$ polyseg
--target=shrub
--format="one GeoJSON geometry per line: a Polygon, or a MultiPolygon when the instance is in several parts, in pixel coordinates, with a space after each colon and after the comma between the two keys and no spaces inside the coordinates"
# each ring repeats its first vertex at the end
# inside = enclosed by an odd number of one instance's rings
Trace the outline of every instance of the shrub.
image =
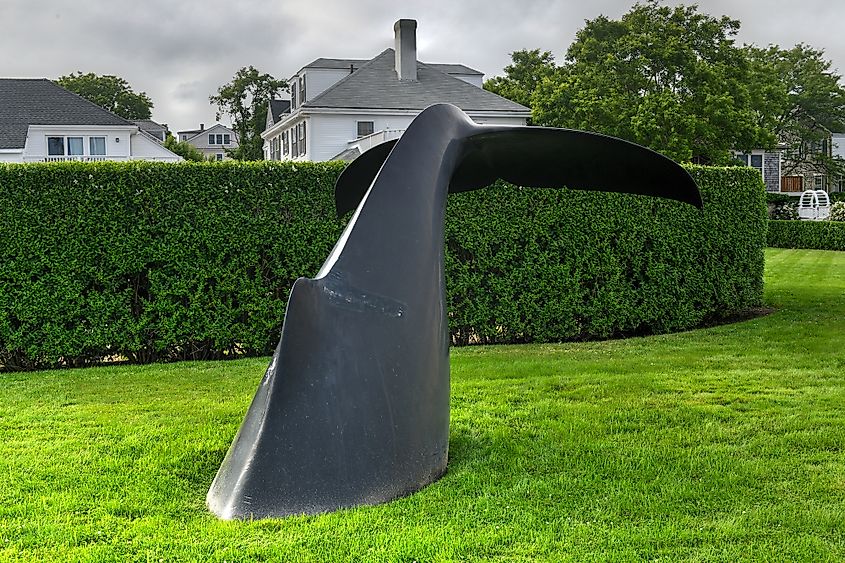
{"type": "Polygon", "coordinates": [[[783,193],[771,192],[766,192],[766,199],[767,203],[780,205],[794,201],[794,198],[791,196],[783,193]]]}
{"type": "Polygon", "coordinates": [[[782,204],[776,206],[771,216],[772,219],[779,220],[799,220],[799,215],[795,204],[790,202],[782,204]]]}
{"type": "Polygon", "coordinates": [[[836,201],[831,206],[829,218],[832,221],[845,222],[845,201],[836,201]]]}
{"type": "Polygon", "coordinates": [[[830,192],[829,195],[831,202],[845,201],[845,192],[830,192]]]}
{"type": "MultiPolygon", "coordinates": [[[[138,362],[269,354],[277,342],[290,286],[298,276],[314,276],[343,228],[333,210],[333,186],[342,164],[113,162],[0,165],[0,361],[7,369],[86,364],[117,355],[138,362]]],[[[506,185],[450,196],[447,210],[446,261],[450,329],[453,343],[554,341],[680,330],[761,304],[766,197],[755,170],[690,167],[705,199],[704,212],[676,202],[645,197],[560,190],[522,189],[506,185]]]]}
{"type": "Polygon", "coordinates": [[[767,244],[771,247],[845,251],[845,223],[830,221],[770,221],[767,236],[767,244]]]}

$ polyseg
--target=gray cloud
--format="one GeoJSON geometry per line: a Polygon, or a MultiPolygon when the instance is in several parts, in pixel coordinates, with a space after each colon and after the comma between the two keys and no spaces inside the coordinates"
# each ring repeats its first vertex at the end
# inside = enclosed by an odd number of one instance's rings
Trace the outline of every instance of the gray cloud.
{"type": "MultiPolygon", "coordinates": [[[[80,0],[70,3],[60,0],[0,0],[0,77],[55,77],[78,70],[122,76],[137,90],[147,92],[155,102],[154,119],[168,123],[174,131],[213,122],[214,110],[207,99],[242,66],[252,65],[279,78],[286,78],[317,57],[369,58],[392,45],[392,23],[401,17],[418,19],[419,58],[432,62],[461,62],[485,72],[487,78],[501,73],[512,51],[527,48],[542,48],[561,58],[584,21],[603,14],[616,19],[628,10],[634,1],[604,0],[577,2],[558,0],[524,0],[520,2],[497,0],[439,0],[391,2],[380,0],[301,0],[297,1],[209,0],[198,2],[163,0],[80,0]]],[[[837,29],[845,14],[845,5],[819,0],[804,0],[799,8],[788,0],[699,0],[700,10],[715,15],[726,14],[743,22],[738,42],[787,46],[802,42],[824,50],[838,70],[845,70],[845,35],[837,29]]]]}

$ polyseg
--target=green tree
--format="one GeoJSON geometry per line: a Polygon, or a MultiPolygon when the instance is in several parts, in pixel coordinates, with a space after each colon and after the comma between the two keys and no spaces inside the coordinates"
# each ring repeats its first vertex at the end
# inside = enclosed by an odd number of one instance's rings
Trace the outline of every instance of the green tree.
{"type": "Polygon", "coordinates": [[[697,6],[663,6],[655,0],[636,5],[618,21],[602,16],[586,22],[567,52],[565,63],[541,81],[532,98],[534,121],[539,124],[596,131],[630,140],[659,151],[676,160],[703,163],[729,163],[732,149],[746,150],[775,143],[773,136],[761,123],[752,103],[752,88],[748,82],[755,77],[743,50],[735,46],[733,39],[739,28],[739,22],[724,16],[718,18],[698,12],[697,6]]]}
{"type": "Polygon", "coordinates": [[[747,54],[757,72],[766,76],[766,90],[757,96],[766,111],[764,124],[773,131],[783,147],[784,161],[783,175],[790,175],[809,167],[833,177],[843,175],[843,161],[830,155],[828,131],[839,132],[845,131],[845,89],[841,84],[841,76],[831,71],[831,62],[824,58],[824,52],[800,43],[791,49],[782,49],[775,44],[764,49],[751,46],[746,47],[747,54]]]}
{"type": "Polygon", "coordinates": [[[232,151],[228,151],[230,156],[239,160],[261,160],[263,156],[263,141],[260,135],[264,129],[269,101],[275,98],[287,85],[286,81],[278,80],[267,74],[261,74],[253,65],[239,69],[232,80],[219,88],[216,95],[209,96],[210,102],[218,107],[216,119],[219,119],[224,113],[230,116],[234,129],[238,135],[239,147],[232,151]]]}
{"type": "Polygon", "coordinates": [[[57,84],[106,109],[127,120],[150,119],[153,103],[145,92],[134,92],[127,81],[114,75],[99,75],[78,71],[69,75],[62,76],[56,80],[57,84]]]}
{"type": "Polygon", "coordinates": [[[186,141],[178,141],[172,134],[168,134],[164,143],[164,147],[188,161],[192,161],[201,162],[205,160],[204,154],[194,146],[186,141]]]}
{"type": "Polygon", "coordinates": [[[511,55],[512,63],[504,68],[504,76],[494,77],[484,82],[484,89],[531,108],[533,94],[537,87],[543,79],[553,74],[556,69],[553,56],[551,52],[538,49],[514,51],[511,55]]]}

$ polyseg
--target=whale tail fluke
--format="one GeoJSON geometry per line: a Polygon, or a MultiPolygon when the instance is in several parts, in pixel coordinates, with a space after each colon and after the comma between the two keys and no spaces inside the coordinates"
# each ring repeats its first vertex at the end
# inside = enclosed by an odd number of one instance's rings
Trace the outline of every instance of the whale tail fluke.
{"type": "MultiPolygon", "coordinates": [[[[493,126],[476,125],[471,135],[464,139],[463,156],[450,181],[449,193],[478,189],[488,186],[500,178],[513,184],[529,187],[553,188],[568,187],[573,189],[618,192],[669,198],[702,208],[702,202],[696,184],[686,170],[664,155],[628,141],[604,135],[574,130],[533,127],[493,126]]],[[[347,167],[338,179],[335,188],[336,211],[341,216],[357,207],[395,145],[394,140],[376,146],[364,153],[347,167]]]]}

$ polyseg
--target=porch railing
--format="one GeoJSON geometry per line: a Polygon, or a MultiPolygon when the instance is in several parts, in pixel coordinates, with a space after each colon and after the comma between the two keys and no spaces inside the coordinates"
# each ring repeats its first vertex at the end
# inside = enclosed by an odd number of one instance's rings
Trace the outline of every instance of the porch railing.
{"type": "Polygon", "coordinates": [[[121,160],[127,160],[127,158],[122,156],[90,155],[67,155],[63,156],[47,156],[37,160],[45,162],[95,162],[121,160]]]}
{"type": "Polygon", "coordinates": [[[348,142],[349,149],[350,148],[357,146],[362,153],[372,148],[372,147],[390,140],[397,139],[404,133],[405,129],[385,129],[371,134],[348,142]]]}

